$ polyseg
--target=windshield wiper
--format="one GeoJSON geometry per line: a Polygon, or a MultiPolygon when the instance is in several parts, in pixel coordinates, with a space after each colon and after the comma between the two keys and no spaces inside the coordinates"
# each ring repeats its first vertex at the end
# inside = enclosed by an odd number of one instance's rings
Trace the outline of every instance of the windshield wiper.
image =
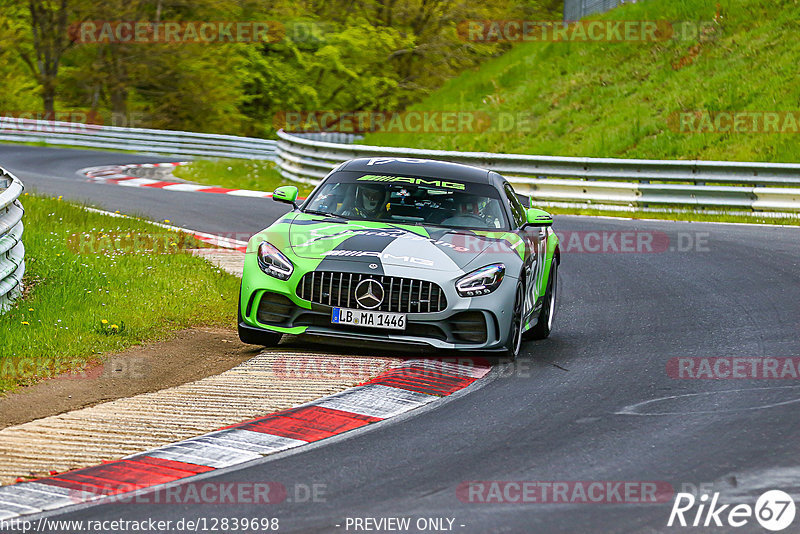
{"type": "Polygon", "coordinates": [[[304,209],[306,210],[300,210],[304,213],[321,216],[326,217],[340,217],[337,215],[326,212],[308,209],[304,209]]]}
{"type": "Polygon", "coordinates": [[[330,222],[337,223],[346,223],[348,219],[336,214],[315,210],[308,209],[306,210],[301,210],[301,212],[313,215],[321,216],[327,218],[330,222]]]}

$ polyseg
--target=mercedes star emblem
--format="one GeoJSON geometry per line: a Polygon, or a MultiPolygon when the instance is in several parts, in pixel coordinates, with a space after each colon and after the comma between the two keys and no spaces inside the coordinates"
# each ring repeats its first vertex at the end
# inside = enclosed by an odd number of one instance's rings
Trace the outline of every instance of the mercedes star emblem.
{"type": "Polygon", "coordinates": [[[355,288],[355,298],[357,303],[362,307],[366,309],[374,309],[379,307],[382,303],[384,299],[384,289],[380,283],[376,280],[369,278],[361,281],[355,288]]]}

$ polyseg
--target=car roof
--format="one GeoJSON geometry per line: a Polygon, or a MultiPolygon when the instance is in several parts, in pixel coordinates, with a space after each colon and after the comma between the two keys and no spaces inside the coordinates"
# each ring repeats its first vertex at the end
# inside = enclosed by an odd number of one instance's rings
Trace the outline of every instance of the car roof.
{"type": "Polygon", "coordinates": [[[354,159],[343,163],[336,171],[342,171],[369,172],[379,174],[395,174],[403,176],[416,176],[430,178],[442,178],[465,182],[489,184],[491,171],[471,166],[437,160],[385,157],[354,159]]]}

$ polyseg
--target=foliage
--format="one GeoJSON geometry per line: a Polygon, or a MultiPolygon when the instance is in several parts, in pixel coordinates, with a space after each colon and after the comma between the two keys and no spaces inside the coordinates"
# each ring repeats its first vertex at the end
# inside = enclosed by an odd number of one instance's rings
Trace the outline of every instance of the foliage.
{"type": "Polygon", "coordinates": [[[266,136],[274,134],[276,114],[282,111],[311,110],[394,110],[403,108],[439,87],[445,80],[506,49],[499,44],[466,42],[457,33],[457,24],[472,19],[498,19],[547,14],[555,17],[556,0],[504,0],[483,4],[462,0],[333,0],[296,3],[285,0],[206,0],[166,2],[162,0],[30,0],[26,5],[15,0],[0,0],[0,73],[6,74],[0,102],[7,108],[91,111],[107,124],[155,127],[266,136]],[[275,21],[273,29],[285,28],[285,33],[264,42],[212,43],[162,42],[85,42],[80,24],[118,21],[275,21]],[[31,101],[37,95],[42,103],[31,101]]]}
{"type": "Polygon", "coordinates": [[[24,6],[10,0],[0,0],[0,77],[3,81],[3,89],[0,93],[0,105],[1,115],[27,110],[38,109],[42,104],[37,98],[37,82],[31,75],[18,52],[18,46],[27,29],[23,22],[24,14],[24,6]]]}

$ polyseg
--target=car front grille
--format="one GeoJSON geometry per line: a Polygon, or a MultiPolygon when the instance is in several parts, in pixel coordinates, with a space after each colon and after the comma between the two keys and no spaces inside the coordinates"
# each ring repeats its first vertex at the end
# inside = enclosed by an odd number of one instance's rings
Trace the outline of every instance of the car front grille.
{"type": "Polygon", "coordinates": [[[377,311],[409,313],[433,313],[443,311],[447,306],[446,298],[442,289],[433,282],[398,277],[353,273],[313,271],[305,274],[298,285],[297,294],[301,299],[323,305],[348,308],[363,308],[356,302],[355,291],[358,284],[365,279],[371,279],[380,283],[384,291],[384,298],[379,307],[373,309],[377,311]]]}

